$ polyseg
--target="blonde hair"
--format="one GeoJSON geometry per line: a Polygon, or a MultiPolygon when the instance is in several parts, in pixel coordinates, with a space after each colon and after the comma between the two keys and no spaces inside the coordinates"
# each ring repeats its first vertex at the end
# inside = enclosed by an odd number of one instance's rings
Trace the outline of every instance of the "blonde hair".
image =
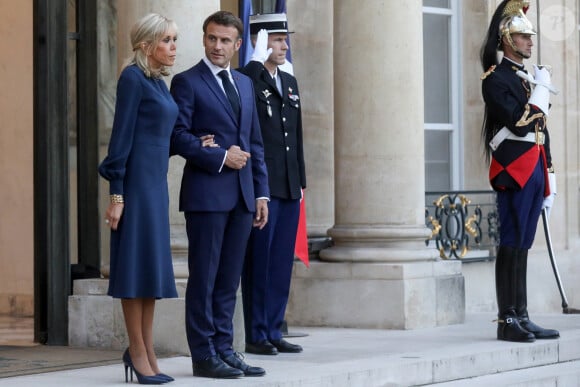
{"type": "Polygon", "coordinates": [[[147,77],[159,78],[170,74],[166,66],[162,66],[158,69],[152,69],[147,60],[147,55],[156,49],[159,42],[164,37],[165,33],[171,29],[177,32],[176,22],[156,13],[152,13],[147,15],[135,23],[132,28],[130,34],[131,45],[134,53],[132,58],[128,60],[126,66],[135,64],[144,72],[147,77]]]}

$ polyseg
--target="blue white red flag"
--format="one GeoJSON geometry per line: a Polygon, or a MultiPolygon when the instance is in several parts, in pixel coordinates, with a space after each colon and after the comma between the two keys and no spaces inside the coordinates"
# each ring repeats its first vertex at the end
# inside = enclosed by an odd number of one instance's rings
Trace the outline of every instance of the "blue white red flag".
{"type": "Polygon", "coordinates": [[[242,67],[246,65],[250,61],[253,51],[250,36],[249,18],[253,13],[252,0],[239,0],[240,19],[242,20],[244,28],[244,33],[242,39],[242,44],[240,48],[239,55],[239,66],[242,67]]]}

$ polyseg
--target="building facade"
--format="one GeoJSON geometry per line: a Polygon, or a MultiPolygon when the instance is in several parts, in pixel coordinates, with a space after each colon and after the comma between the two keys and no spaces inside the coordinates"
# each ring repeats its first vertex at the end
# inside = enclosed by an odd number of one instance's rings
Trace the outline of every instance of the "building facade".
{"type": "MultiPolygon", "coordinates": [[[[331,237],[333,245],[321,251],[309,269],[296,263],[288,319],[293,324],[409,329],[461,322],[465,312],[495,312],[493,260],[467,261],[440,259],[437,250],[424,244],[431,232],[424,222],[427,191],[490,190],[480,136],[483,111],[480,83],[479,49],[492,14],[499,1],[415,0],[397,2],[325,0],[321,1],[287,0],[288,17],[293,31],[291,44],[295,75],[301,84],[308,186],[306,197],[309,237],[331,237]]],[[[238,13],[238,1],[116,0],[85,2],[61,0],[49,1],[0,1],[0,17],[5,33],[0,79],[5,85],[0,98],[0,170],[1,196],[6,209],[0,220],[0,314],[35,315],[38,340],[53,343],[67,342],[66,330],[71,273],[94,265],[106,277],[108,269],[108,231],[101,219],[107,198],[106,185],[91,168],[104,156],[112,122],[116,79],[129,50],[128,31],[134,20],[148,12],[159,12],[175,20],[179,27],[178,58],[174,73],[187,69],[203,56],[201,24],[206,16],[220,8],[238,13]]],[[[553,65],[553,82],[562,90],[552,100],[549,128],[552,134],[552,152],[558,180],[558,194],[551,218],[551,230],[559,268],[571,304],[580,302],[576,253],[580,243],[578,81],[579,68],[579,4],[570,0],[545,0],[533,3],[527,17],[540,27],[531,62],[553,65]]],[[[541,226],[529,261],[530,312],[558,312],[561,304],[547,254],[541,226]]],[[[172,157],[169,176],[171,199],[172,244],[177,278],[186,278],[186,239],[183,216],[176,210],[182,162],[172,157]]]]}

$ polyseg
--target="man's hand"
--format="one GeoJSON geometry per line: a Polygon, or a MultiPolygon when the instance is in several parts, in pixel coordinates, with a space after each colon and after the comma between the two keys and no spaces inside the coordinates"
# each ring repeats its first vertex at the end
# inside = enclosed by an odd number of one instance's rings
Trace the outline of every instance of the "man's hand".
{"type": "Polygon", "coordinates": [[[549,70],[545,67],[541,68],[534,64],[535,79],[536,85],[529,99],[528,103],[535,106],[543,112],[546,117],[549,115],[550,99],[550,93],[548,87],[552,86],[551,85],[551,76],[549,70]]]}
{"type": "Polygon", "coordinates": [[[537,83],[538,84],[543,85],[547,87],[547,86],[551,85],[551,76],[550,69],[549,67],[541,66],[535,64],[533,65],[534,73],[534,78],[537,83]]]}
{"type": "Polygon", "coordinates": [[[253,54],[251,58],[252,61],[257,61],[263,64],[266,62],[272,52],[272,48],[268,48],[268,33],[266,29],[262,29],[258,32],[253,54]]]}
{"type": "Polygon", "coordinates": [[[247,159],[251,157],[250,153],[241,150],[239,146],[233,145],[227,150],[227,154],[225,162],[226,166],[232,169],[241,169],[246,165],[247,159]]]}
{"type": "Polygon", "coordinates": [[[552,205],[553,207],[555,197],[557,193],[556,182],[556,177],[555,173],[552,172],[548,174],[550,189],[550,195],[545,198],[542,205],[542,209],[546,209],[547,216],[549,217],[551,211],[552,205]]]}
{"type": "Polygon", "coordinates": [[[266,199],[256,199],[256,210],[255,217],[253,223],[253,227],[257,227],[261,230],[267,224],[268,220],[268,204],[267,206],[268,200],[266,199]]]}

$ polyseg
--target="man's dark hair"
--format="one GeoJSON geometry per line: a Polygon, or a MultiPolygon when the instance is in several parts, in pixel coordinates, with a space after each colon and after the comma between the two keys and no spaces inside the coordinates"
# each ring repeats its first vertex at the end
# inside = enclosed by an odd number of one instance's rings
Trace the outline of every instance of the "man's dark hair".
{"type": "Polygon", "coordinates": [[[238,32],[238,39],[243,36],[243,24],[241,20],[236,16],[230,12],[226,11],[217,11],[206,18],[203,25],[203,31],[205,35],[207,28],[208,24],[212,22],[219,25],[228,27],[232,26],[236,28],[238,32]]]}

